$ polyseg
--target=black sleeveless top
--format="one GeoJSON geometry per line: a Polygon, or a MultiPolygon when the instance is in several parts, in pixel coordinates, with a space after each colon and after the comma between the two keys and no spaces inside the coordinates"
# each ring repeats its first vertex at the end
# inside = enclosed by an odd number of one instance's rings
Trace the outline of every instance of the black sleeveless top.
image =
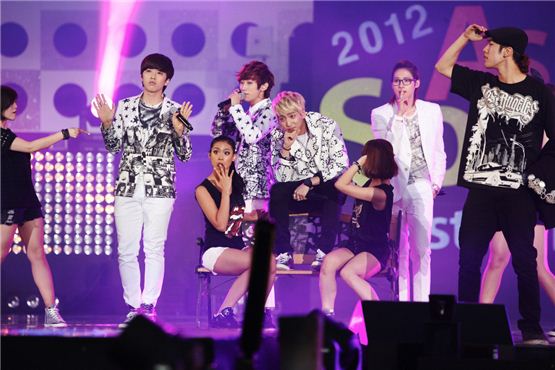
{"type": "MultiPolygon", "coordinates": [[[[213,247],[226,247],[238,249],[244,248],[245,246],[242,236],[242,223],[244,212],[245,203],[241,192],[237,191],[232,191],[230,198],[230,215],[227,227],[225,232],[217,231],[204,214],[205,224],[205,249],[213,247]]],[[[206,188],[218,208],[220,207],[221,199],[221,193],[207,178],[198,186],[202,186],[206,188]]]]}
{"type": "Polygon", "coordinates": [[[33,183],[31,168],[31,155],[28,153],[13,151],[10,148],[17,136],[9,129],[1,128],[1,206],[2,210],[22,208],[40,208],[41,206],[36,194],[33,183]]]}
{"type": "MultiPolygon", "coordinates": [[[[349,241],[346,247],[356,254],[363,252],[367,252],[373,254],[380,262],[383,269],[389,255],[388,236],[391,219],[393,200],[393,186],[386,184],[382,184],[375,187],[383,190],[386,194],[386,204],[384,210],[376,210],[370,201],[356,200],[353,209],[351,224],[351,231],[349,241]]],[[[364,184],[364,187],[368,187],[371,181],[371,179],[364,184]]]]}

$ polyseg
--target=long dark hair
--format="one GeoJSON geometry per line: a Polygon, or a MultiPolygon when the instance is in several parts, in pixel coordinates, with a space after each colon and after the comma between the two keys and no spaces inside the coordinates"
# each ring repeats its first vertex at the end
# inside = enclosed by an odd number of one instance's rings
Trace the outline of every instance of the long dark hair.
{"type": "MultiPolygon", "coordinates": [[[[244,189],[246,187],[242,178],[237,172],[234,161],[233,163],[232,161],[229,171],[234,171],[232,179],[232,192],[237,192],[241,195],[244,189]]],[[[236,153],[236,142],[231,138],[224,135],[215,137],[210,144],[209,154],[215,144],[220,142],[224,142],[230,145],[232,149],[234,154],[236,153]]]]}
{"type": "Polygon", "coordinates": [[[4,111],[10,107],[17,100],[18,96],[16,91],[12,88],[6,85],[2,85],[0,86],[1,96],[1,120],[6,120],[7,118],[3,115],[4,111]]]}

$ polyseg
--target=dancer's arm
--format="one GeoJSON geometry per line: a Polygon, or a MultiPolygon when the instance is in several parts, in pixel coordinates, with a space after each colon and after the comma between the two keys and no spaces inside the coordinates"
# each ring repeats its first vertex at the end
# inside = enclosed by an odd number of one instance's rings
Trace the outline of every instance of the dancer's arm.
{"type": "MultiPolygon", "coordinates": [[[[33,153],[40,150],[47,148],[56,143],[65,139],[62,129],[62,131],[56,133],[48,136],[31,141],[28,141],[18,137],[15,138],[10,147],[10,150],[15,151],[29,153],[33,153]]],[[[76,138],[83,133],[89,135],[89,132],[86,131],[79,128],[68,128],[67,131],[67,135],[72,138],[76,138]]]]}
{"type": "Polygon", "coordinates": [[[377,209],[380,204],[385,204],[386,199],[386,195],[383,190],[371,186],[367,187],[362,187],[355,185],[352,181],[355,175],[362,167],[366,159],[366,156],[362,156],[359,160],[354,162],[338,179],[335,184],[336,188],[343,193],[356,199],[373,202],[377,209]]]}

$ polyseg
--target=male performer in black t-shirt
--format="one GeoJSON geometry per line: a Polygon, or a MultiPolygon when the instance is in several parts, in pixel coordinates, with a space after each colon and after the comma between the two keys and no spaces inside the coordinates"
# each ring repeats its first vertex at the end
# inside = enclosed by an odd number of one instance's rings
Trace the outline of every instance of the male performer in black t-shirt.
{"type": "Polygon", "coordinates": [[[551,139],[555,132],[555,118],[553,97],[542,82],[527,76],[529,61],[525,54],[528,38],[525,32],[517,28],[501,28],[489,30],[474,23],[466,29],[445,52],[435,66],[438,71],[452,80],[451,91],[470,101],[469,111],[457,183],[470,189],[464,206],[459,237],[460,252],[459,269],[459,300],[464,301],[478,302],[481,276],[480,268],[490,240],[497,230],[501,230],[507,240],[518,281],[519,307],[522,318],[518,323],[524,342],[532,344],[547,344],[540,323],[540,301],[536,262],[536,251],[533,246],[534,226],[536,222],[536,211],[531,194],[524,185],[526,167],[537,159],[541,146],[544,130],[551,139]],[[469,41],[479,41],[484,39],[489,41],[483,50],[485,67],[497,70],[498,76],[489,73],[474,71],[456,64],[459,55],[469,41]]]}

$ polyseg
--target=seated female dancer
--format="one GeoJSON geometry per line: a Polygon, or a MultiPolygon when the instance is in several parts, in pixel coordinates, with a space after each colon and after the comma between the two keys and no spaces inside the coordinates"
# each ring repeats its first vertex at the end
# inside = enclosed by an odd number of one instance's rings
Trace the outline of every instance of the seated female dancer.
{"type": "MultiPolygon", "coordinates": [[[[202,265],[215,274],[238,275],[227,294],[220,308],[213,318],[212,326],[219,327],[236,328],[240,326],[233,312],[233,308],[238,301],[247,291],[251,261],[251,248],[246,248],[243,240],[241,222],[246,221],[257,221],[257,212],[244,213],[245,202],[242,195],[244,185],[241,178],[233,169],[233,163],[236,157],[234,140],[224,136],[220,136],[213,139],[210,146],[209,156],[213,169],[212,173],[196,188],[195,197],[204,214],[206,227],[205,232],[205,250],[202,256],[202,265]]],[[[275,257],[271,260],[269,284],[267,292],[269,292],[275,277],[275,257]]],[[[266,319],[265,326],[269,325],[266,319]]]]}
{"type": "Polygon", "coordinates": [[[390,179],[397,174],[397,166],[394,160],[393,148],[388,141],[381,139],[367,141],[363,149],[361,158],[353,163],[335,183],[336,188],[345,194],[355,198],[351,224],[351,234],[346,246],[334,250],[325,256],[320,273],[320,287],[323,312],[327,315],[333,315],[336,295],[336,274],[338,270],[341,277],[357,294],[363,300],[379,300],[378,296],[366,279],[378,273],[385,265],[389,255],[388,234],[391,217],[393,200],[393,188],[390,184],[390,179]],[[360,171],[370,179],[362,186],[358,186],[352,183],[353,176],[360,171]]]}

